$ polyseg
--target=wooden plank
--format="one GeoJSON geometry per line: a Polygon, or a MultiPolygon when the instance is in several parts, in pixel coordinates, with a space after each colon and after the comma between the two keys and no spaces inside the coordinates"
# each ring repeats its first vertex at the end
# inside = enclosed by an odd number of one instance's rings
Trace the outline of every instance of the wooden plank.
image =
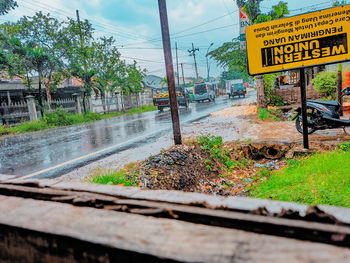
{"type": "Polygon", "coordinates": [[[10,175],[0,174],[0,182],[5,182],[11,180],[13,180],[19,177],[12,175],[10,175]]]}
{"type": "Polygon", "coordinates": [[[215,226],[245,230],[259,233],[293,238],[350,247],[350,226],[338,225],[328,217],[326,222],[322,221],[316,221],[312,222],[305,220],[288,219],[269,216],[263,216],[246,213],[242,213],[226,210],[211,209],[200,207],[162,202],[163,203],[152,201],[120,198],[109,195],[92,193],[88,192],[46,188],[38,188],[36,184],[30,183],[26,185],[0,184],[0,194],[8,196],[16,196],[41,200],[61,202],[73,204],[77,206],[86,206],[125,212],[130,213],[141,213],[157,217],[168,218],[173,218],[177,220],[215,226]]]}
{"type": "MultiPolygon", "coordinates": [[[[84,183],[68,182],[62,182],[54,185],[54,188],[61,189],[67,189],[92,192],[104,194],[109,194],[115,196],[145,200],[149,200],[167,202],[179,204],[185,204],[202,205],[214,208],[226,208],[235,210],[248,212],[256,210],[260,208],[266,208],[271,213],[278,214],[283,210],[291,210],[299,212],[301,216],[304,216],[309,206],[295,203],[259,199],[240,197],[230,197],[212,196],[196,193],[188,193],[180,191],[148,190],[143,190],[139,188],[116,186],[101,185],[84,183]]],[[[319,208],[332,215],[341,221],[350,224],[350,209],[344,208],[338,208],[322,205],[320,205],[319,208]]]]}
{"type": "MultiPolygon", "coordinates": [[[[286,262],[341,262],[350,262],[350,250],[333,246],[255,234],[236,230],[206,226],[164,219],[158,219],[142,216],[88,208],[75,207],[71,205],[10,197],[0,196],[0,225],[26,229],[48,235],[62,236],[93,244],[97,244],[118,250],[134,252],[140,254],[151,255],[157,258],[170,259],[185,262],[286,262]]],[[[12,250],[7,250],[0,253],[8,253],[12,250]]],[[[3,244],[0,248],[4,249],[3,244]]]]}
{"type": "MultiPolygon", "coordinates": [[[[113,186],[74,182],[62,182],[55,180],[35,180],[31,179],[27,180],[22,180],[19,178],[13,181],[17,183],[28,182],[37,182],[43,187],[47,187],[52,186],[57,189],[61,189],[83,191],[94,193],[106,194],[118,197],[130,198],[142,200],[146,200],[166,202],[178,204],[194,205],[215,208],[226,208],[239,211],[250,212],[260,208],[264,208],[271,213],[278,214],[283,210],[291,210],[299,212],[301,216],[305,215],[309,206],[295,203],[277,201],[238,197],[229,197],[213,196],[197,193],[188,193],[180,191],[148,190],[133,187],[113,186]]],[[[350,209],[344,208],[338,208],[324,205],[320,205],[319,208],[345,223],[350,224],[350,209]]]]}

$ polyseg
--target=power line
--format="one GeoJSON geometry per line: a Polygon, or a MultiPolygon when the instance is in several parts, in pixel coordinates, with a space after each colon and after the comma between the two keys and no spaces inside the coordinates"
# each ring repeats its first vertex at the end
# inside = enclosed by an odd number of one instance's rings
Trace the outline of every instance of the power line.
{"type": "Polygon", "coordinates": [[[208,24],[219,20],[223,18],[231,15],[232,14],[237,12],[238,11],[234,11],[232,12],[225,14],[227,15],[220,16],[218,17],[203,23],[189,28],[172,34],[174,36],[184,32],[190,31],[191,30],[208,24]]]}
{"type": "MultiPolygon", "coordinates": [[[[107,32],[108,33],[114,34],[118,35],[123,38],[136,40],[140,38],[144,39],[145,40],[150,40],[152,39],[139,34],[134,34],[122,31],[115,26],[114,25],[108,24],[101,22],[97,22],[91,18],[87,20],[89,20],[93,26],[106,29],[111,31],[115,33],[107,32]]],[[[35,3],[29,2],[25,0],[21,0],[28,4],[32,7],[38,7],[46,10],[50,12],[56,12],[73,19],[73,15],[61,9],[56,8],[51,6],[47,4],[44,5],[40,3],[35,3]]],[[[100,31],[103,32],[105,31],[100,31]]]]}

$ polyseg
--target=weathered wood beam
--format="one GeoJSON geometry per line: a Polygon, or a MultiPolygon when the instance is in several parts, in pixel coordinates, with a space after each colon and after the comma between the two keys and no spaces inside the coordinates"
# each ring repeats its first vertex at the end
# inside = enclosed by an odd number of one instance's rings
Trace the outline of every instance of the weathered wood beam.
{"type": "Polygon", "coordinates": [[[343,248],[322,244],[256,234],[238,230],[201,225],[173,220],[155,218],[85,207],[78,207],[66,204],[13,197],[0,196],[0,261],[13,262],[113,262],[158,262],[171,260],[185,262],[286,262],[350,262],[350,251],[343,248]]]}

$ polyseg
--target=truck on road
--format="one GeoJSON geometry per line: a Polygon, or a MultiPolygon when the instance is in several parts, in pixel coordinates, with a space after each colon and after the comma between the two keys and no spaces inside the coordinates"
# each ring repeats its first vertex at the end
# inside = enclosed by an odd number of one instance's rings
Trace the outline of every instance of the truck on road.
{"type": "MultiPolygon", "coordinates": [[[[153,99],[153,105],[157,107],[160,112],[163,112],[164,108],[170,107],[170,102],[168,89],[166,88],[157,93],[153,99]]],[[[183,106],[187,108],[188,108],[190,103],[190,98],[189,94],[185,88],[183,87],[176,87],[176,91],[178,103],[179,106],[183,106]]]]}
{"type": "Polygon", "coordinates": [[[196,84],[195,84],[193,92],[193,101],[199,102],[210,101],[215,101],[216,95],[216,91],[215,86],[211,83],[198,83],[196,84]]]}
{"type": "Polygon", "coordinates": [[[233,98],[236,96],[241,97],[241,96],[245,97],[247,92],[246,87],[244,84],[244,81],[241,79],[237,79],[235,80],[230,80],[226,81],[226,93],[229,97],[230,99],[231,97],[233,98]]]}

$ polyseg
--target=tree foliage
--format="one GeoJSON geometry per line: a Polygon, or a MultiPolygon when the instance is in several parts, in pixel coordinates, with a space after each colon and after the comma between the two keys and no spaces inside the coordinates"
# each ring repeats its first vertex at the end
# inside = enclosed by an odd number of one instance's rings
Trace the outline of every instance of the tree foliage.
{"type": "Polygon", "coordinates": [[[246,52],[240,49],[240,41],[238,37],[231,42],[224,43],[222,46],[210,52],[209,56],[217,61],[219,66],[227,67],[229,72],[228,79],[232,79],[239,78],[246,80],[250,79],[249,78],[247,67],[247,56],[246,52]]]}
{"type": "Polygon", "coordinates": [[[72,77],[78,78],[83,82],[84,104],[85,110],[85,98],[94,92],[103,96],[109,93],[113,95],[116,89],[122,90],[124,94],[136,93],[144,89],[143,79],[146,73],[135,62],[129,65],[122,60],[113,38],[102,37],[97,39],[94,36],[94,30],[89,20],[79,21],[68,18],[64,21],[59,21],[48,14],[46,15],[40,12],[31,17],[24,16],[15,23],[6,23],[0,26],[0,70],[6,70],[10,76],[16,75],[21,77],[29,88],[32,88],[33,77],[37,77],[39,81],[39,101],[42,106],[41,84],[45,85],[48,100],[50,100],[50,92],[56,89],[65,78],[72,77]]]}
{"type": "Polygon", "coordinates": [[[265,22],[282,18],[289,14],[288,8],[288,4],[285,2],[281,1],[276,5],[272,6],[272,10],[266,14],[260,14],[253,20],[255,25],[256,24],[265,22]]]}
{"type": "MultiPolygon", "coordinates": [[[[247,52],[240,49],[240,38],[235,38],[230,42],[224,43],[222,46],[216,49],[209,53],[210,56],[217,61],[220,66],[226,67],[228,72],[227,77],[229,79],[235,79],[240,78],[245,80],[249,80],[247,65],[247,52]]],[[[263,15],[260,10],[260,3],[263,0],[237,0],[238,7],[243,7],[251,20],[255,23],[259,23],[281,18],[289,14],[288,10],[287,3],[281,1],[276,5],[272,7],[271,11],[263,15]]]]}
{"type": "Polygon", "coordinates": [[[16,1],[12,0],[0,0],[0,15],[8,14],[9,10],[13,9],[18,6],[16,1]]]}
{"type": "Polygon", "coordinates": [[[335,72],[320,72],[312,81],[312,82],[315,86],[315,88],[323,97],[332,99],[336,99],[336,93],[337,73],[335,72]]]}
{"type": "MultiPolygon", "coordinates": [[[[64,36],[63,33],[63,23],[54,18],[50,17],[50,15],[45,15],[39,12],[32,17],[25,16],[15,23],[9,23],[2,25],[2,29],[7,35],[10,40],[9,43],[14,40],[17,40],[17,49],[22,49],[21,51],[14,49],[12,44],[7,46],[8,53],[14,56],[10,64],[12,69],[11,74],[19,75],[23,75],[24,79],[28,81],[30,75],[36,75],[39,79],[39,89],[41,90],[41,86],[42,82],[45,86],[46,93],[49,103],[51,100],[51,94],[50,90],[54,89],[61,82],[58,80],[63,78],[63,65],[64,53],[62,48],[63,44],[62,40],[64,36]]],[[[28,86],[32,86],[30,82],[27,82],[28,86]]],[[[41,98],[40,100],[40,105],[42,105],[41,98]]],[[[38,93],[41,97],[41,91],[38,93]]]]}
{"type": "Polygon", "coordinates": [[[345,0],[336,0],[334,1],[333,2],[333,7],[340,6],[347,4],[347,1],[345,0]]]}
{"type": "Polygon", "coordinates": [[[240,8],[244,8],[245,11],[251,20],[252,21],[254,21],[260,13],[260,2],[264,1],[262,0],[237,0],[237,4],[240,8]]]}

